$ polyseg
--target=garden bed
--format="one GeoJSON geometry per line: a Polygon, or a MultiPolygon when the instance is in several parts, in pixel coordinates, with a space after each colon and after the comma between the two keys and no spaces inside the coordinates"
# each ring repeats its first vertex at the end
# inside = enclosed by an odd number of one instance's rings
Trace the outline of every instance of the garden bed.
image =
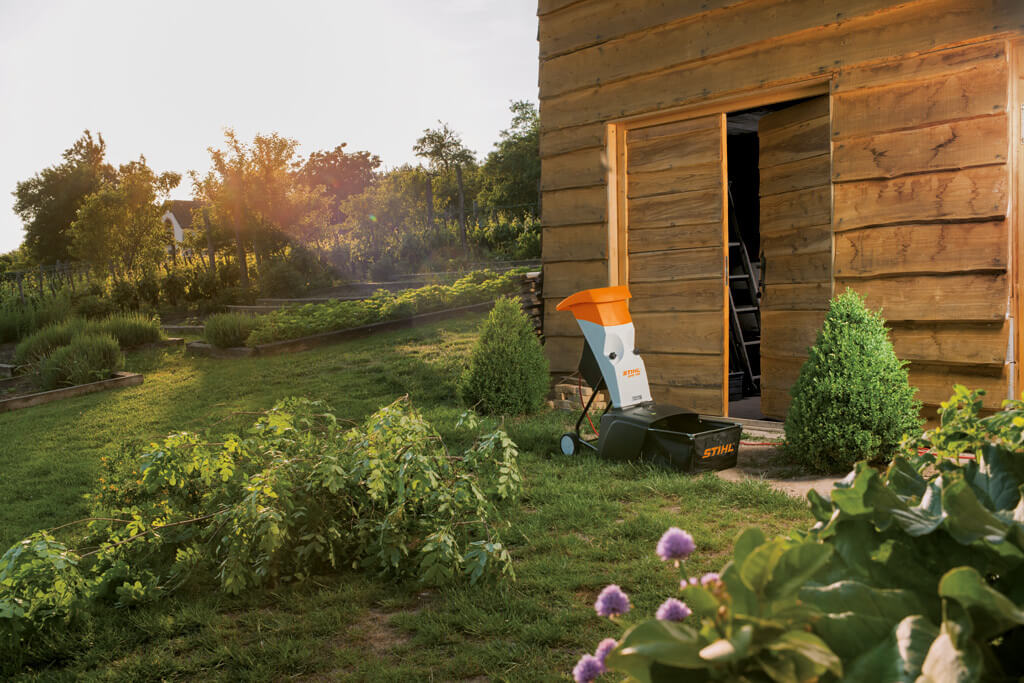
{"type": "Polygon", "coordinates": [[[214,358],[237,358],[259,356],[272,356],[287,353],[300,352],[335,343],[362,338],[376,333],[403,329],[459,316],[469,313],[488,311],[495,303],[491,301],[403,318],[338,330],[287,340],[262,344],[252,347],[219,348],[204,342],[190,342],[186,346],[189,355],[214,358]]]}
{"type": "MultiPolygon", "coordinates": [[[[0,413],[26,408],[51,402],[97,392],[137,385],[143,383],[143,375],[129,372],[117,372],[111,378],[85,384],[46,391],[17,395],[10,398],[0,399],[0,413]]],[[[25,378],[17,377],[6,382],[16,382],[25,378]]]]}

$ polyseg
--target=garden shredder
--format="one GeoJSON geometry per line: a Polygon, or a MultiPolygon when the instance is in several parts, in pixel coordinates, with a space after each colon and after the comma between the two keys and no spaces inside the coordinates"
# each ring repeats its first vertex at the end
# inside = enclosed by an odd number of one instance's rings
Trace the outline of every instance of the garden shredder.
{"type": "Polygon", "coordinates": [[[635,332],[627,302],[631,295],[626,286],[615,286],[581,291],[566,298],[557,305],[557,311],[572,311],[585,337],[578,373],[594,390],[572,432],[562,435],[560,443],[562,452],[567,455],[575,454],[581,446],[591,448],[604,458],[647,462],[688,472],[723,469],[735,466],[742,426],[731,422],[703,419],[695,412],[652,401],[645,365],[634,346],[635,332]],[[603,388],[607,389],[610,401],[600,419],[600,429],[596,445],[581,438],[581,426],[597,394],[603,388]]]}

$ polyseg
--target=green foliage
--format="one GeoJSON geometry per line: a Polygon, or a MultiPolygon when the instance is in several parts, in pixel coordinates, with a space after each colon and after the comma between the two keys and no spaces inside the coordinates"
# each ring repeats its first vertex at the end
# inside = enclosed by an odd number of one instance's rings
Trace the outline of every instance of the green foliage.
{"type": "Polygon", "coordinates": [[[522,310],[517,300],[503,298],[498,300],[481,328],[481,333],[470,357],[469,365],[462,376],[459,388],[460,396],[464,402],[487,414],[505,414],[514,415],[531,412],[541,407],[550,385],[549,365],[529,319],[522,310]]]}
{"type": "Polygon", "coordinates": [[[520,276],[518,270],[497,274],[489,271],[473,271],[450,285],[430,285],[420,288],[405,290],[396,294],[385,290],[379,290],[370,298],[353,301],[331,301],[321,304],[309,304],[284,308],[259,317],[246,343],[250,346],[291,339],[429,312],[489,301],[515,290],[520,276]]]}
{"type": "Polygon", "coordinates": [[[681,594],[696,616],[694,623],[643,622],[628,629],[606,661],[609,668],[647,682],[688,675],[695,680],[766,680],[949,681],[1016,680],[1024,671],[1019,649],[1024,637],[1024,498],[1024,467],[1020,461],[1024,402],[1012,400],[1001,414],[982,420],[977,417],[977,395],[959,386],[953,398],[942,406],[942,426],[904,444],[907,452],[896,457],[883,473],[862,461],[825,499],[812,490],[808,496],[817,524],[808,531],[767,541],[757,529],[743,531],[719,579],[700,585],[685,583],[681,594]],[[958,448],[972,447],[976,459],[962,462],[958,448]]]}
{"type": "Polygon", "coordinates": [[[208,317],[204,324],[204,339],[209,343],[219,348],[230,348],[244,346],[249,335],[256,326],[256,319],[251,315],[240,313],[221,313],[208,317]]]}
{"type": "Polygon", "coordinates": [[[288,261],[278,260],[266,263],[259,273],[259,284],[261,293],[265,296],[292,296],[302,293],[306,288],[306,279],[298,269],[288,261]]]}
{"type": "Polygon", "coordinates": [[[121,348],[130,348],[160,341],[163,337],[158,319],[139,313],[123,313],[112,315],[101,322],[101,329],[116,339],[121,348]]]}
{"type": "MultiPolygon", "coordinates": [[[[477,201],[486,208],[501,208],[516,207],[513,211],[524,217],[535,211],[538,205],[538,193],[541,167],[539,150],[540,128],[537,106],[529,101],[522,100],[509,103],[513,115],[510,128],[502,131],[493,151],[489,153],[481,169],[481,189],[477,201]]],[[[533,256],[516,258],[535,258],[533,256]]]]}
{"type": "Polygon", "coordinates": [[[186,282],[183,276],[177,272],[169,272],[160,282],[160,292],[169,305],[176,306],[185,298],[185,292],[186,282]]]}
{"type": "Polygon", "coordinates": [[[124,358],[117,341],[110,334],[95,332],[82,332],[75,335],[68,344],[56,348],[40,361],[38,374],[40,386],[48,390],[63,386],[73,386],[105,379],[123,367],[124,358]]]}
{"type": "Polygon", "coordinates": [[[540,257],[540,221],[531,215],[518,216],[505,212],[499,212],[470,232],[474,242],[484,247],[492,253],[508,259],[517,260],[535,259],[540,257]]]}
{"type": "Polygon", "coordinates": [[[159,303],[161,290],[160,283],[153,270],[145,270],[136,283],[136,287],[140,301],[148,304],[151,306],[155,306],[159,303]]]}
{"type": "Polygon", "coordinates": [[[786,452],[799,461],[819,471],[833,472],[846,471],[857,461],[863,459],[886,459],[891,457],[904,435],[919,433],[921,422],[919,418],[920,404],[914,397],[915,390],[909,386],[905,362],[896,358],[881,315],[867,309],[859,295],[848,289],[832,301],[823,325],[791,391],[793,399],[785,422],[786,452]]]}
{"type": "Polygon", "coordinates": [[[110,290],[110,300],[119,310],[123,311],[138,310],[140,302],[137,289],[132,283],[126,280],[115,280],[112,284],[110,290]]]}
{"type": "Polygon", "coordinates": [[[245,436],[228,434],[213,440],[182,431],[146,448],[130,447],[116,459],[106,461],[102,486],[89,496],[94,512],[88,523],[87,552],[71,552],[44,536],[20,542],[0,560],[0,620],[10,648],[31,645],[32,634],[59,627],[52,617],[67,618],[73,605],[108,602],[123,606],[167,596],[183,586],[214,582],[225,592],[235,594],[262,586],[275,586],[346,567],[361,568],[393,577],[412,577],[429,586],[464,578],[472,584],[486,577],[513,576],[510,556],[496,532],[497,504],[519,495],[518,449],[503,431],[477,435],[463,455],[450,454],[439,435],[404,398],[375,412],[362,426],[346,430],[321,404],[303,399],[287,399],[259,418],[245,436]],[[17,563],[13,572],[6,570],[25,548],[34,548],[41,560],[17,563]],[[65,579],[54,572],[67,566],[82,572],[65,579]]]}
{"type": "Polygon", "coordinates": [[[84,333],[98,332],[100,328],[98,323],[86,321],[80,318],[71,318],[65,321],[48,325],[26,337],[15,347],[14,362],[18,365],[26,365],[39,362],[57,348],[68,345],[75,336],[84,333]]]}
{"type": "Polygon", "coordinates": [[[0,302],[0,343],[16,341],[41,328],[65,320],[72,312],[71,298],[66,291],[61,290],[55,296],[37,297],[27,297],[23,303],[16,294],[0,302]]]}
{"type": "Polygon", "coordinates": [[[77,299],[73,306],[73,311],[74,315],[90,319],[95,319],[104,318],[116,312],[117,308],[115,304],[110,299],[94,294],[87,294],[77,299]]]}

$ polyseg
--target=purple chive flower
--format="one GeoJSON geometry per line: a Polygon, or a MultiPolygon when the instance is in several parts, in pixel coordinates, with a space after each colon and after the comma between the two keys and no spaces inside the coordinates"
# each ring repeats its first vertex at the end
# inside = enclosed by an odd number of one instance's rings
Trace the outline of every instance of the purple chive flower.
{"type": "Polygon", "coordinates": [[[588,654],[584,654],[573,669],[573,676],[575,683],[589,683],[594,680],[605,671],[603,664],[595,656],[588,654]]]}
{"type": "Polygon", "coordinates": [[[701,577],[700,580],[701,585],[706,587],[708,584],[716,582],[720,580],[719,574],[715,572],[708,572],[701,577]]]}
{"type": "Polygon", "coordinates": [[[698,581],[699,581],[697,577],[691,577],[688,579],[684,579],[680,581],[680,589],[684,589],[690,586],[694,586],[698,585],[698,581]]]}
{"type": "Polygon", "coordinates": [[[604,588],[599,595],[594,605],[595,610],[598,615],[604,617],[609,617],[627,613],[630,609],[629,598],[621,589],[618,585],[613,584],[604,588]]]}
{"type": "Polygon", "coordinates": [[[606,638],[600,642],[595,652],[596,659],[604,666],[606,655],[617,647],[617,641],[612,638],[606,638]]]}
{"type": "Polygon", "coordinates": [[[686,604],[675,598],[668,598],[658,609],[656,613],[656,619],[664,621],[681,621],[691,615],[691,610],[686,604]]]}
{"type": "Polygon", "coordinates": [[[677,562],[684,560],[695,550],[695,543],[692,536],[688,533],[676,527],[670,527],[662,536],[657,545],[656,550],[657,555],[664,561],[668,561],[673,560],[677,562]]]}

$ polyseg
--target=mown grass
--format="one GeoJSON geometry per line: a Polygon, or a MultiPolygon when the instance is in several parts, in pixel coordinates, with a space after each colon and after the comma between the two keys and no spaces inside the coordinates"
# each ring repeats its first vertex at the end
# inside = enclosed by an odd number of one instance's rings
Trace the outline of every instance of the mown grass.
{"type": "MultiPolygon", "coordinates": [[[[657,560],[653,546],[666,527],[676,524],[694,533],[699,549],[687,568],[692,573],[720,568],[739,529],[754,524],[773,534],[809,524],[805,505],[758,483],[731,484],[712,476],[696,478],[583,456],[571,458],[556,455],[558,435],[570,425],[569,415],[548,412],[507,422],[506,427],[523,450],[524,496],[519,505],[507,509],[509,527],[502,532],[515,558],[516,582],[428,589],[411,582],[397,583],[350,571],[234,598],[210,592],[183,596],[135,609],[101,611],[53,651],[63,653],[59,660],[37,664],[21,676],[30,680],[320,680],[547,680],[565,678],[578,656],[621,629],[595,616],[591,606],[600,588],[618,582],[632,597],[637,615],[650,615],[678,581],[677,571],[657,560]]],[[[326,400],[340,417],[356,421],[405,392],[449,441],[456,442],[454,424],[461,410],[455,400],[455,380],[465,363],[479,315],[304,353],[265,359],[185,359],[179,352],[153,351],[128,355],[128,368],[146,373],[143,386],[0,415],[0,498],[0,543],[5,547],[35,529],[55,526],[86,514],[81,495],[93,486],[99,458],[125,440],[154,438],[174,430],[239,430],[253,419],[244,413],[265,409],[284,396],[299,395],[326,400]]]]}

